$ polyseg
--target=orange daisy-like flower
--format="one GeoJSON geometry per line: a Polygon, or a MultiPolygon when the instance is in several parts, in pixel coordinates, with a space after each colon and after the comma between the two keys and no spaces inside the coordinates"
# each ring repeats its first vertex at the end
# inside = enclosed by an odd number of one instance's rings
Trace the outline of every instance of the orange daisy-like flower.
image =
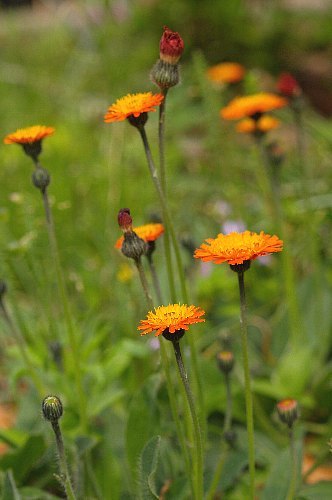
{"type": "MultiPolygon", "coordinates": [[[[159,223],[152,223],[144,225],[133,228],[134,232],[142,239],[146,242],[154,241],[160,237],[164,232],[164,228],[163,224],[159,223]]],[[[115,248],[121,249],[124,240],[124,236],[122,236],[116,241],[115,248]]]]}
{"type": "Polygon", "coordinates": [[[246,118],[240,121],[236,126],[236,130],[241,133],[265,133],[280,126],[280,121],[276,118],[269,115],[262,115],[257,121],[252,118],[246,118]]]}
{"type": "Polygon", "coordinates": [[[221,117],[227,120],[235,120],[260,114],[286,106],[288,102],[286,98],[270,93],[259,93],[253,95],[235,98],[225,107],[220,111],[221,117]]]}
{"type": "Polygon", "coordinates": [[[56,130],[52,127],[44,126],[40,125],[36,125],[30,127],[19,129],[15,132],[6,136],[4,139],[4,144],[32,144],[40,141],[46,137],[53,134],[56,130]]]}
{"type": "Polygon", "coordinates": [[[162,334],[166,331],[172,334],[179,330],[189,330],[189,325],[205,321],[206,320],[201,318],[206,312],[200,308],[193,305],[192,306],[176,304],[171,304],[167,306],[159,306],[153,311],[148,312],[146,319],[140,321],[138,328],[141,332],[141,335],[143,335],[156,331],[155,336],[158,336],[162,334]]]}
{"type": "Polygon", "coordinates": [[[205,240],[206,242],[201,245],[194,253],[194,257],[200,259],[205,262],[210,261],[219,264],[226,262],[231,265],[241,264],[247,261],[253,260],[261,256],[276,252],[282,251],[283,245],[283,241],[276,236],[270,236],[262,231],[258,234],[250,231],[245,231],[241,233],[233,232],[226,235],[220,234],[214,239],[210,238],[205,240]]]}
{"type": "Polygon", "coordinates": [[[211,67],[207,71],[207,75],[209,79],[213,82],[218,84],[227,83],[235,83],[240,81],[243,79],[245,72],[245,68],[241,64],[237,63],[227,62],[223,62],[225,63],[220,63],[211,67]]]}
{"type": "Polygon", "coordinates": [[[113,104],[109,108],[104,117],[104,121],[107,123],[122,121],[131,116],[135,118],[139,117],[142,114],[152,111],[156,111],[156,107],[160,105],[164,97],[162,94],[152,94],[152,92],[129,94],[119,99],[113,104]]]}

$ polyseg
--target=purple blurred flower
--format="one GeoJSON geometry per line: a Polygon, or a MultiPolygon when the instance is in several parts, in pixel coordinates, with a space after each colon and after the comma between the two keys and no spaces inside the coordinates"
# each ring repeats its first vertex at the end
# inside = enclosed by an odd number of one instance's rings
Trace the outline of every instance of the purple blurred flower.
{"type": "Polygon", "coordinates": [[[222,225],[222,233],[224,234],[228,234],[234,232],[238,232],[238,233],[242,232],[246,230],[246,226],[245,225],[242,221],[238,220],[226,220],[222,225]]]}

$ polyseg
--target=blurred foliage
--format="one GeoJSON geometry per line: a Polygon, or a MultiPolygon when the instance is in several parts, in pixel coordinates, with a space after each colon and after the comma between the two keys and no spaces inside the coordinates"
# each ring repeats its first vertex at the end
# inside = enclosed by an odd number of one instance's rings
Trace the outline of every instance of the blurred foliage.
{"type": "MultiPolygon", "coordinates": [[[[60,395],[66,408],[62,423],[73,479],[82,498],[100,498],[145,498],[166,488],[166,498],[188,499],[188,487],[156,350],[151,339],[140,339],[135,328],[147,310],[136,273],[113,247],[119,233],[115,216],[119,208],[129,205],[137,225],[161,213],[149,179],[138,133],[126,123],[103,124],[103,116],[111,102],[130,92],[150,90],[149,72],[158,55],[158,46],[163,24],[180,32],[185,41],[181,85],[169,93],[167,117],[167,163],[171,210],[179,237],[197,247],[205,238],[216,235],[226,222],[241,222],[253,231],[275,231],[263,198],[257,154],[250,138],[235,135],[234,124],[220,121],[219,110],[233,95],[232,89],[216,89],[205,79],[206,66],[224,60],[237,60],[249,69],[242,91],[275,90],[274,75],[293,66],[306,51],[331,52],[330,7],[325,11],[286,9],[286,2],[233,0],[229,2],[115,0],[76,2],[36,2],[33,10],[2,11],[0,19],[1,62],[0,67],[1,136],[34,123],[53,125],[57,132],[43,143],[42,163],[51,171],[50,193],[63,267],[78,330],[91,430],[83,436],[78,426],[78,413],[73,382],[65,377],[62,363],[68,350],[48,242],[40,194],[31,185],[32,162],[15,146],[1,148],[0,251],[0,274],[9,283],[8,306],[28,344],[28,353],[46,390],[60,395]]],[[[304,437],[305,452],[328,454],[327,442],[332,433],[331,408],[331,226],[332,222],[331,167],[332,136],[330,124],[306,104],[305,127],[310,175],[305,184],[310,196],[310,211],[306,205],[291,114],[288,109],[278,112],[284,126],[270,136],[284,151],[285,161],[279,172],[290,254],[293,262],[303,327],[295,344],[290,342],[289,313],[283,290],[280,256],[268,261],[256,261],[246,279],[250,316],[250,355],[254,380],[256,437],[260,485],[266,485],[262,498],[281,498],[289,480],[287,439],[274,414],[275,401],[288,396],[299,398],[303,419],[296,434],[300,459],[304,437]],[[319,262],[310,261],[310,226],[315,228],[319,262]]],[[[1,324],[1,401],[13,401],[17,410],[16,427],[0,431],[1,440],[10,448],[0,459],[2,498],[47,499],[62,497],[53,475],[56,471],[55,451],[49,426],[39,417],[40,399],[3,320],[1,324]]],[[[214,358],[223,343],[229,342],[240,359],[237,286],[227,266],[203,266],[183,250],[192,303],[200,304],[207,312],[207,323],[193,330],[199,352],[208,424],[206,472],[206,489],[219,457],[226,395],[214,358]]],[[[233,381],[234,415],[238,446],[231,452],[219,485],[230,500],[247,497],[245,415],[241,368],[237,362],[233,381]]],[[[303,485],[299,498],[314,500],[331,498],[331,484],[303,485]]],[[[154,153],[157,157],[157,114],[150,114],[147,129],[154,153]]],[[[166,297],[168,291],[161,244],[157,243],[156,261],[166,297]]]]}

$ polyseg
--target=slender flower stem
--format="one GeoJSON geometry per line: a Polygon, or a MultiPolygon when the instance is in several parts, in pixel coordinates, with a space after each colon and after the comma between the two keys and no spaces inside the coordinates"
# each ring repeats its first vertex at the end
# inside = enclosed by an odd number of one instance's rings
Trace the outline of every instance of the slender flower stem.
{"type": "MultiPolygon", "coordinates": [[[[67,327],[68,339],[74,364],[74,375],[78,397],[79,413],[81,421],[82,429],[86,430],[88,425],[87,416],[87,406],[85,393],[83,388],[82,375],[82,371],[79,350],[79,345],[72,317],[69,304],[60,258],[52,213],[49,201],[47,187],[40,190],[42,196],[45,214],[47,228],[52,255],[54,262],[56,274],[59,293],[64,315],[67,327]]],[[[41,168],[40,164],[36,162],[36,169],[41,168]]]]}
{"type": "Polygon", "coordinates": [[[152,255],[148,255],[147,258],[149,265],[151,273],[154,288],[159,304],[163,304],[162,294],[157,272],[154,263],[152,255]]]}
{"type": "Polygon", "coordinates": [[[251,387],[249,365],[248,347],[247,320],[246,303],[244,281],[244,271],[237,271],[240,297],[240,313],[241,338],[245,388],[246,414],[247,427],[248,445],[249,472],[250,476],[250,499],[254,500],[255,484],[255,461],[254,438],[253,407],[251,387]]]}
{"type": "MultiPolygon", "coordinates": [[[[159,124],[158,128],[159,150],[159,166],[160,170],[161,188],[166,202],[167,204],[167,187],[165,163],[165,115],[166,105],[167,89],[163,91],[164,98],[159,108],[159,124]]],[[[166,262],[167,273],[169,282],[170,294],[172,302],[176,303],[176,291],[174,278],[174,274],[171,249],[169,230],[166,219],[165,221],[166,230],[164,234],[164,247],[166,262]]]]}
{"type": "MultiPolygon", "coordinates": [[[[223,468],[229,449],[229,444],[223,440],[223,445],[220,457],[215,470],[211,483],[210,487],[206,496],[206,500],[213,500],[215,493],[219,483],[220,478],[223,468]]],[[[225,434],[231,430],[232,422],[232,401],[231,384],[231,380],[230,373],[225,373],[226,399],[226,409],[224,421],[223,432],[223,438],[225,434]]]]}
{"type": "Polygon", "coordinates": [[[43,385],[39,378],[34,366],[31,361],[29,356],[27,352],[27,348],[25,340],[20,330],[16,327],[2,298],[0,300],[0,308],[2,312],[3,316],[18,347],[21,356],[26,366],[38,392],[41,397],[45,392],[43,385]]]}
{"type": "Polygon", "coordinates": [[[185,390],[194,430],[195,450],[194,474],[195,486],[195,500],[202,500],[203,496],[203,455],[201,431],[199,422],[195,407],[194,399],[191,390],[187,374],[184,366],[179,341],[174,341],[172,342],[177,363],[182,382],[185,390]]]}
{"type": "Polygon", "coordinates": [[[290,448],[292,467],[291,465],[292,469],[291,479],[288,492],[287,495],[286,500],[294,500],[296,491],[297,483],[297,459],[295,441],[294,432],[292,426],[289,431],[290,444],[290,448]]]}
{"type": "Polygon", "coordinates": [[[266,152],[262,137],[258,137],[256,143],[260,157],[261,173],[260,177],[262,181],[262,186],[265,196],[267,206],[270,210],[276,232],[279,236],[283,238],[285,244],[284,246],[288,248],[282,252],[282,268],[284,288],[285,293],[289,310],[289,324],[291,335],[291,340],[295,347],[303,330],[302,325],[302,318],[300,311],[296,289],[294,270],[294,264],[289,250],[288,237],[283,219],[282,209],[278,189],[274,184],[271,174],[271,165],[266,152]]]}
{"type": "MultiPolygon", "coordinates": [[[[179,247],[172,221],[168,208],[167,202],[162,188],[152,156],[148,140],[144,126],[140,126],[138,129],[142,139],[146,156],[149,169],[161,206],[165,223],[168,229],[173,246],[175,254],[179,276],[183,300],[188,304],[188,295],[187,291],[183,264],[179,247]]],[[[205,431],[204,404],[203,391],[199,371],[196,348],[194,340],[190,336],[189,341],[193,371],[198,393],[200,411],[204,424],[203,431],[205,431]]]]}
{"type": "Polygon", "coordinates": [[[58,420],[51,421],[52,426],[55,436],[59,459],[60,473],[60,479],[63,486],[65,490],[66,496],[68,500],[77,500],[71,483],[70,478],[64,447],[61,430],[59,425],[58,420]]]}
{"type": "MultiPolygon", "coordinates": [[[[178,407],[171,379],[171,371],[166,347],[163,342],[159,341],[162,363],[165,371],[167,388],[173,419],[174,419],[181,448],[184,457],[188,475],[190,476],[191,466],[185,435],[178,411],[178,407]]],[[[141,283],[144,293],[147,305],[150,310],[154,309],[154,304],[150,292],[144,269],[140,259],[136,259],[135,263],[138,270],[141,283]]]]}

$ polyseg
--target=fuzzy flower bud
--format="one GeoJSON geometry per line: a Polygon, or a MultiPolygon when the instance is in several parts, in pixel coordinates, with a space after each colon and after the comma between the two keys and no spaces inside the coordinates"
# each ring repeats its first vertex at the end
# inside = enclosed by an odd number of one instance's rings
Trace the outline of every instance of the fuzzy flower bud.
{"type": "Polygon", "coordinates": [[[230,351],[221,351],[217,356],[217,360],[219,368],[224,374],[227,374],[231,372],[233,368],[234,364],[234,356],[232,352],[230,351]]]}
{"type": "Polygon", "coordinates": [[[170,64],[177,64],[181,56],[184,49],[184,43],[179,33],[171,31],[167,26],[164,26],[164,31],[160,41],[160,58],[161,60],[170,64]]]}
{"type": "Polygon", "coordinates": [[[60,419],[63,413],[63,407],[61,401],[58,397],[54,396],[48,396],[46,397],[45,397],[42,403],[42,411],[45,419],[51,422],[55,422],[60,419]]]}
{"type": "Polygon", "coordinates": [[[121,251],[126,257],[131,258],[138,262],[142,255],[147,253],[148,247],[147,243],[136,234],[132,229],[132,218],[130,214],[130,210],[128,208],[124,208],[119,211],[118,216],[118,223],[124,234],[124,240],[122,244],[121,251]]]}
{"type": "Polygon", "coordinates": [[[34,171],[32,175],[32,181],[35,187],[41,190],[41,192],[45,192],[45,190],[49,184],[50,182],[50,176],[47,170],[42,167],[38,166],[34,171]]]}
{"type": "Polygon", "coordinates": [[[119,226],[122,230],[124,233],[130,231],[132,231],[132,218],[130,214],[130,209],[126,208],[124,208],[119,210],[118,217],[118,222],[119,226]]]}
{"type": "Polygon", "coordinates": [[[293,424],[298,418],[299,417],[298,404],[296,400],[292,399],[285,399],[281,401],[276,405],[276,406],[279,417],[282,422],[288,425],[289,428],[291,428],[293,424]]]}

